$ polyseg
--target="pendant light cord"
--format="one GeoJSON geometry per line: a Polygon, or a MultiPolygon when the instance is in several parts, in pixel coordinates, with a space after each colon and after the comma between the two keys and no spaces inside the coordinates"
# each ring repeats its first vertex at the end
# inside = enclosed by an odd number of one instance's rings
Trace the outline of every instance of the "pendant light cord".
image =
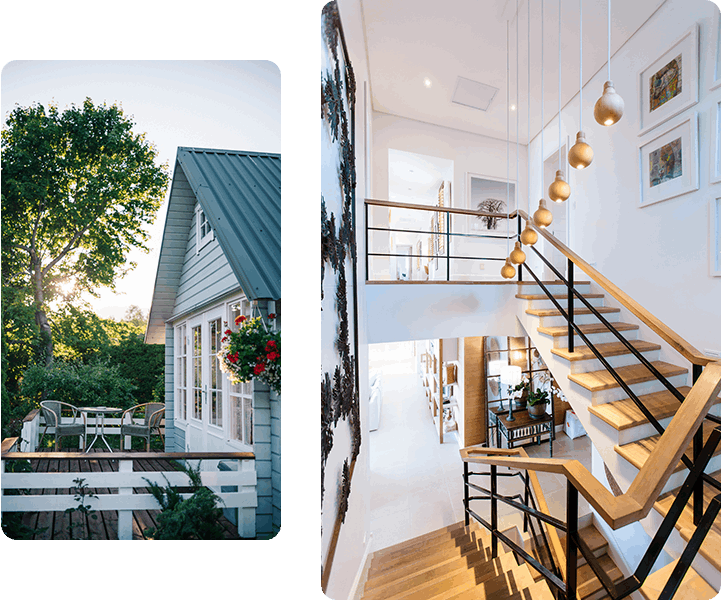
{"type": "Polygon", "coordinates": [[[582,64],[583,60],[583,0],[579,0],[579,76],[579,131],[583,131],[583,68],[582,64]]]}
{"type": "Polygon", "coordinates": [[[611,0],[608,0],[608,55],[607,59],[608,71],[608,81],[611,81],[611,0]]]}
{"type": "Polygon", "coordinates": [[[558,1],[558,13],[559,11],[558,20],[558,102],[559,106],[558,115],[558,136],[559,140],[558,157],[558,170],[562,172],[561,155],[561,147],[562,143],[561,140],[562,136],[561,117],[561,95],[562,91],[561,80],[561,6],[561,0],[558,1]]]}
{"type": "MultiPolygon", "coordinates": [[[[519,2],[516,0],[516,104],[516,181],[514,186],[515,196],[515,206],[517,211],[519,207],[519,122],[520,111],[519,100],[519,2]]],[[[520,239],[520,232],[517,234],[520,239]]]]}
{"type": "Polygon", "coordinates": [[[545,127],[544,94],[544,0],[542,0],[541,3],[541,117],[542,115],[541,124],[541,159],[542,167],[541,171],[542,191],[543,193],[544,177],[544,131],[545,127]]]}
{"type": "MultiPolygon", "coordinates": [[[[510,90],[510,23],[507,19],[507,106],[507,161],[507,225],[510,221],[510,184],[509,180],[510,174],[510,90]]],[[[509,245],[510,240],[507,234],[507,256],[510,256],[509,245]]]]}
{"type": "Polygon", "coordinates": [[[530,0],[527,3],[527,50],[528,54],[527,69],[527,128],[528,135],[527,158],[527,192],[528,214],[531,214],[530,204],[531,188],[531,175],[530,156],[531,126],[531,104],[530,99],[531,77],[531,48],[530,44],[531,34],[531,25],[530,0]]]}

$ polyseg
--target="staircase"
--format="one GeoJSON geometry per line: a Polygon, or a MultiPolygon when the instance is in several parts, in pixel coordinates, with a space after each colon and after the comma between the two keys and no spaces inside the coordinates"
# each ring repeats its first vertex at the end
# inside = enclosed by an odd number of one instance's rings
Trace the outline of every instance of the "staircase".
{"type": "Polygon", "coordinates": [[[376,552],[372,555],[362,598],[367,599],[553,599],[545,580],[535,581],[527,565],[519,565],[512,553],[504,553],[499,545],[498,557],[491,558],[491,536],[475,523],[467,527],[460,522],[376,552]]]}
{"type": "MultiPolygon", "coordinates": [[[[574,351],[568,350],[568,324],[537,284],[522,282],[516,297],[522,301],[519,319],[541,354],[622,491],[626,490],[653,450],[660,436],[616,381],[579,337],[574,336],[574,351]]],[[[593,314],[576,299],[574,303],[574,319],[584,333],[665,429],[681,404],[593,314]]],[[[661,345],[638,338],[639,325],[620,320],[620,309],[607,306],[604,294],[590,293],[590,282],[576,282],[575,287],[674,386],[685,396],[690,391],[688,368],[660,360],[661,345]]],[[[704,572],[705,579],[718,581],[721,570],[721,516],[699,551],[712,567],[704,572]]],[[[655,506],[659,514],[664,515],[687,474],[687,469],[680,462],[655,506]]],[[[680,597],[677,593],[676,598],[711,598],[718,593],[691,569],[684,583],[692,582],[694,595],[707,594],[711,596],[680,597]]],[[[563,308],[567,309],[567,290],[563,282],[549,282],[546,286],[563,308]]],[[[691,510],[688,506],[686,514],[676,527],[680,535],[688,541],[693,530],[691,510]]],[[[721,469],[720,448],[708,466],[707,472],[721,469]]],[[[704,425],[704,439],[708,436],[713,426],[707,419],[704,425]]],[[[711,412],[718,414],[720,397],[711,412]]],[[[654,586],[650,583],[645,592],[653,594],[654,586]]],[[[681,551],[680,547],[674,552],[677,558],[681,551]]]]}

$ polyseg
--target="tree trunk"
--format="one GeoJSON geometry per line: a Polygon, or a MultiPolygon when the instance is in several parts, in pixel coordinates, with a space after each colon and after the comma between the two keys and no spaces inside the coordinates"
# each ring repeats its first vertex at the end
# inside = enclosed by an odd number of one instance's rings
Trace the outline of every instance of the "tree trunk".
{"type": "Polygon", "coordinates": [[[52,330],[44,308],[44,294],[42,276],[42,266],[40,261],[36,259],[32,261],[32,277],[35,306],[35,321],[39,328],[45,347],[45,364],[50,366],[53,362],[53,349],[52,330]]]}

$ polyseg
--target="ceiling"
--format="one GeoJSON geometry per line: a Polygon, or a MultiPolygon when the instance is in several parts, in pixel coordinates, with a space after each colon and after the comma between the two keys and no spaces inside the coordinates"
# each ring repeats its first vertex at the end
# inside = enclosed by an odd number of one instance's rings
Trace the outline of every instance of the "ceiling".
{"type": "MultiPolygon", "coordinates": [[[[377,111],[506,140],[507,28],[510,32],[510,104],[519,103],[518,117],[512,110],[510,120],[511,137],[515,139],[517,120],[521,143],[528,142],[528,0],[518,0],[520,18],[516,21],[516,0],[360,0],[363,12],[373,108],[377,111]],[[498,91],[486,112],[450,103],[459,76],[496,87],[498,91]],[[519,53],[516,59],[516,22],[518,27],[519,53]],[[430,88],[423,83],[427,77],[430,88]]],[[[585,84],[607,63],[607,0],[583,0],[583,70],[585,84]]],[[[561,0],[562,105],[566,104],[579,90],[579,0],[561,0]]],[[[558,112],[558,56],[559,0],[544,0],[544,41],[543,56],[544,124],[558,112]]],[[[612,3],[612,53],[619,49],[666,0],[634,0],[612,3]]],[[[530,8],[531,86],[531,138],[541,127],[541,0],[532,0],[530,8]]]]}

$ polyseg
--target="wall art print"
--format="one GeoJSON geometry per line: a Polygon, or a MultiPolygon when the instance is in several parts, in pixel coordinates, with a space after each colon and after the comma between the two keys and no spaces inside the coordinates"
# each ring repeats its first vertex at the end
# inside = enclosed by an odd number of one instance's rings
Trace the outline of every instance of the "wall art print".
{"type": "Polygon", "coordinates": [[[337,4],[334,0],[323,8],[321,19],[322,55],[321,74],[321,411],[321,583],[324,591],[327,586],[339,533],[347,513],[356,458],[360,452],[361,436],[358,371],[357,294],[357,252],[355,238],[355,206],[356,196],[355,141],[354,129],[356,85],[344,38],[337,4]]]}
{"type": "Polygon", "coordinates": [[[676,119],[662,132],[650,141],[641,143],[639,149],[640,206],[643,207],[679,196],[698,189],[699,170],[698,157],[698,114],[694,111],[687,116],[676,119]]]}
{"type": "Polygon", "coordinates": [[[656,110],[672,99],[679,95],[682,90],[682,55],[680,54],[658,71],[652,75],[649,81],[650,113],[656,110]]]}
{"type": "Polygon", "coordinates": [[[642,136],[692,106],[698,102],[699,70],[698,54],[699,50],[699,24],[694,24],[661,55],[638,73],[640,110],[640,130],[638,135],[642,136]]]}

